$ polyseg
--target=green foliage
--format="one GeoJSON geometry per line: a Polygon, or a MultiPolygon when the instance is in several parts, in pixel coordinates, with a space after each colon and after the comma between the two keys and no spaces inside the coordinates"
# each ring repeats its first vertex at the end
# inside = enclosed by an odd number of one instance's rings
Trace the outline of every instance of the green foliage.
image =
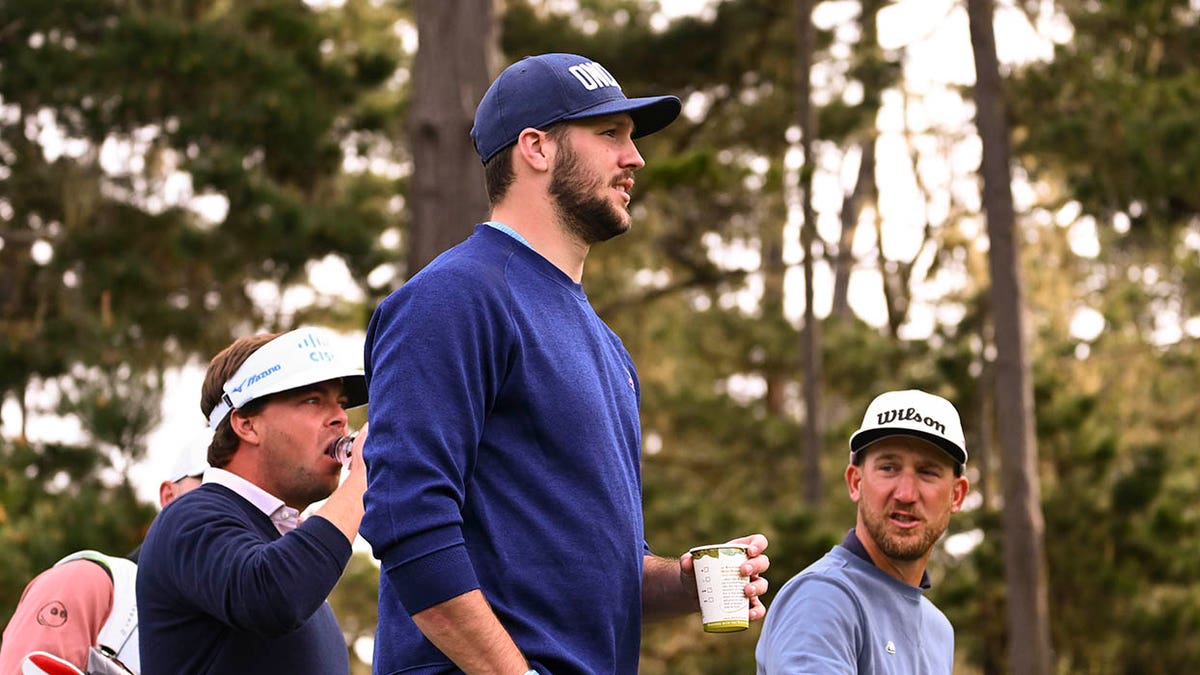
{"type": "Polygon", "coordinates": [[[337,42],[338,14],[318,14],[301,3],[273,0],[151,5],[137,10],[122,3],[47,3],[16,0],[0,8],[6,39],[0,42],[0,93],[8,114],[0,129],[6,180],[0,180],[0,201],[7,205],[0,226],[0,262],[9,273],[0,285],[0,321],[4,328],[5,391],[19,390],[31,379],[63,376],[73,364],[165,366],[193,354],[212,355],[238,326],[274,324],[280,318],[254,304],[247,283],[262,280],[282,285],[305,281],[306,263],[334,252],[345,257],[360,280],[383,259],[373,243],[389,217],[383,196],[395,187],[341,177],[341,142],[349,133],[373,131],[350,123],[377,119],[377,114],[356,115],[360,98],[379,108],[377,89],[397,66],[397,39],[379,39],[390,30],[386,13],[352,1],[342,13],[360,29],[356,42],[337,42]],[[156,195],[175,170],[188,172],[194,193],[222,195],[228,202],[228,214],[214,225],[184,207],[164,205],[156,195]],[[26,129],[52,125],[84,148],[82,155],[48,158],[26,129]],[[105,146],[117,150],[125,143],[142,158],[124,169],[101,168],[105,146]],[[29,251],[38,242],[50,245],[50,261],[36,262],[29,251]]]}
{"type": "MultiPolygon", "coordinates": [[[[1185,383],[1195,378],[1195,344],[1187,342],[1161,349],[1146,343],[1137,327],[1141,313],[1119,311],[1137,283],[1113,274],[1098,300],[1110,321],[1106,331],[1090,347],[1087,359],[1077,356],[1075,341],[1046,331],[1037,347],[1035,403],[1046,531],[1052,635],[1061,673],[1177,672],[1198,656],[1189,639],[1198,605],[1190,587],[1198,572],[1195,549],[1200,542],[1196,509],[1192,508],[1198,455],[1186,440],[1196,433],[1196,404],[1185,383]]],[[[982,543],[937,576],[945,580],[932,595],[956,625],[960,658],[986,672],[1007,672],[1004,621],[1003,523],[998,512],[979,510],[957,515],[951,531],[980,530],[982,543]]],[[[1044,326],[1053,310],[1044,303],[1058,291],[1049,282],[1035,286],[1030,305],[1041,308],[1044,326]]],[[[1042,279],[1037,270],[1054,255],[1053,231],[1042,230],[1037,249],[1052,252],[1029,266],[1031,279],[1042,279]]],[[[1069,267],[1054,267],[1053,276],[1070,285],[1074,279],[1069,267]]],[[[1097,275],[1085,266],[1078,271],[1097,275]]]]}
{"type": "Polygon", "coordinates": [[[76,390],[63,392],[56,412],[61,416],[77,418],[94,440],[118,449],[131,459],[140,459],[144,454],[146,437],[151,433],[161,420],[162,393],[159,384],[146,381],[146,376],[126,368],[75,379],[76,390]]]}
{"type": "Polygon", "coordinates": [[[0,438],[0,549],[4,560],[0,565],[0,623],[6,624],[27,582],[69,552],[89,548],[116,555],[124,555],[141,543],[155,510],[140,502],[128,481],[110,485],[101,476],[111,473],[110,451],[92,445],[34,444],[0,438]]]}
{"type": "Polygon", "coordinates": [[[1027,167],[1063,180],[1072,197],[1083,203],[1087,211],[1105,219],[1117,213],[1129,214],[1136,231],[1179,227],[1200,209],[1191,181],[1200,165],[1200,153],[1190,141],[1200,130],[1193,111],[1200,98],[1200,84],[1193,58],[1200,41],[1195,8],[1184,0],[1157,0],[1146,2],[1081,2],[1074,0],[1057,3],[1074,27],[1073,39],[1057,46],[1053,60],[1015,73],[1009,98],[1018,146],[1027,167]]]}
{"type": "Polygon", "coordinates": [[[351,652],[351,661],[355,666],[362,665],[352,648],[358,640],[373,638],[378,620],[377,602],[379,569],[369,554],[357,552],[352,555],[340,580],[328,599],[334,611],[351,652]]]}

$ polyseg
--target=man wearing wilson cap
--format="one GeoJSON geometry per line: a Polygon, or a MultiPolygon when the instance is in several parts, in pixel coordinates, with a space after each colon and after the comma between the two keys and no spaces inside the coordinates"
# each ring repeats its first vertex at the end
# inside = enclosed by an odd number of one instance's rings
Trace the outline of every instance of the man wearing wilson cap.
{"type": "Polygon", "coordinates": [[[327,675],[349,672],[348,652],[339,625],[326,599],[347,564],[361,515],[366,476],[359,451],[365,429],[353,449],[348,477],[341,484],[342,464],[325,453],[331,442],[348,433],[346,408],[367,403],[361,362],[355,350],[339,346],[338,338],[324,329],[306,327],[282,334],[265,334],[238,339],[209,362],[201,394],[201,408],[214,432],[203,485],[179,499],[154,522],[143,546],[137,584],[143,670],[147,675],[217,673],[224,675],[272,673],[327,675]],[[302,523],[299,516],[311,503],[328,500],[302,523]]]}
{"type": "Polygon", "coordinates": [[[850,497],[858,505],[856,525],[840,545],[783,585],[773,601],[756,649],[758,675],[813,673],[874,673],[949,674],[953,668],[954,634],[950,622],[922,593],[931,586],[925,569],[934,546],[947,527],[950,514],[959,510],[969,487],[963,472],[968,458],[958,412],[948,400],[916,389],[883,393],[870,403],[860,429],[850,438],[850,462],[845,474],[850,497]]]}
{"type": "MultiPolygon", "coordinates": [[[[88,550],[72,553],[33,579],[26,587],[0,642],[0,673],[42,673],[42,668],[31,654],[42,653],[61,660],[66,667],[93,674],[140,672],[138,653],[139,647],[135,584],[139,547],[123,558],[88,550]]],[[[185,442],[159,489],[160,507],[165,507],[177,498],[198,487],[207,464],[206,453],[211,434],[204,429],[185,442]]]]}
{"type": "MultiPolygon", "coordinates": [[[[371,319],[366,348],[372,434],[364,448],[369,478],[362,532],[382,564],[374,669],[381,673],[637,673],[642,616],[669,616],[699,609],[690,558],[668,559],[650,554],[643,530],[640,466],[639,382],[633,362],[617,336],[594,314],[581,283],[589,247],[628,230],[635,172],[645,164],[633,140],[671,124],[681,108],[675,96],[627,98],[612,73],[589,58],[568,54],[546,54],[519,60],[501,73],[480,101],[471,135],[484,167],[492,215],[468,240],[443,254],[381,303],[371,319]]],[[[755,534],[738,540],[749,547],[745,593],[752,598],[751,619],[761,619],[767,539],[755,534]]]]}

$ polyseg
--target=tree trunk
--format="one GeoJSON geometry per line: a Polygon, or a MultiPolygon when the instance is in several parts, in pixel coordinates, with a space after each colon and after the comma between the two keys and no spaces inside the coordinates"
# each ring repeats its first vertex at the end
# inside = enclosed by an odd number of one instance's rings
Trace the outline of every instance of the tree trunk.
{"type": "Polygon", "coordinates": [[[861,35],[856,53],[857,64],[851,69],[863,85],[863,99],[861,107],[865,121],[863,132],[864,136],[859,144],[861,152],[860,166],[853,189],[844,199],[841,215],[842,226],[835,263],[831,315],[844,320],[852,317],[848,296],[849,283],[855,264],[852,247],[859,220],[866,204],[876,200],[875,158],[878,133],[876,120],[881,103],[883,91],[890,83],[883,65],[887,61],[879,47],[877,21],[881,0],[860,0],[860,21],[861,35]]]}
{"type": "Polygon", "coordinates": [[[996,51],[991,0],[968,0],[967,4],[977,80],[975,94],[977,125],[982,143],[983,204],[987,219],[992,304],[997,353],[995,374],[997,422],[1002,450],[1002,488],[1004,496],[1004,539],[1010,671],[1027,675],[1051,675],[1053,662],[1049,627],[1043,517],[1041,507],[1030,370],[1024,339],[1024,299],[1019,266],[1019,252],[1014,238],[1015,218],[1011,188],[1009,132],[1004,111],[1003,88],[996,51]]]}
{"type": "Polygon", "coordinates": [[[858,222],[865,203],[874,192],[875,148],[875,134],[871,133],[869,138],[861,143],[861,161],[855,185],[850,194],[844,199],[841,214],[842,229],[840,234],[835,265],[835,278],[831,314],[840,319],[849,319],[852,314],[848,299],[848,290],[850,278],[854,267],[854,260],[852,248],[858,222]]]}
{"type": "Polygon", "coordinates": [[[803,221],[801,226],[805,303],[801,342],[801,361],[804,371],[803,392],[805,404],[805,488],[804,493],[806,504],[814,511],[820,508],[822,480],[819,460],[822,454],[820,400],[821,366],[819,325],[815,316],[813,283],[814,279],[814,242],[817,236],[815,211],[812,202],[812,186],[816,163],[813,147],[817,124],[811,100],[811,71],[815,46],[815,38],[812,20],[813,0],[795,0],[797,57],[795,74],[798,85],[797,123],[801,131],[801,147],[803,163],[800,173],[800,195],[802,203],[803,221]]]}
{"type": "Polygon", "coordinates": [[[481,164],[469,136],[476,106],[490,82],[489,56],[495,51],[496,23],[492,0],[417,0],[414,4],[419,44],[414,63],[412,100],[408,128],[413,157],[413,171],[408,201],[411,217],[407,246],[407,278],[412,276],[440,253],[469,236],[475,224],[487,218],[488,208],[481,164]]]}
{"type": "MultiPolygon", "coordinates": [[[[783,231],[779,224],[766,217],[763,223],[761,234],[763,253],[763,267],[764,287],[762,304],[764,317],[774,318],[784,316],[784,282],[786,269],[783,258],[783,231]]],[[[766,399],[767,413],[773,417],[782,418],[786,412],[786,388],[791,379],[791,373],[780,367],[773,358],[765,369],[764,374],[767,386],[766,399]]],[[[780,218],[786,218],[786,208],[780,218]]]]}
{"type": "MultiPolygon", "coordinates": [[[[978,440],[971,452],[971,460],[976,466],[979,478],[973,488],[979,490],[982,498],[982,509],[991,510],[995,505],[993,481],[993,455],[992,448],[996,439],[995,420],[995,387],[994,364],[988,360],[985,349],[981,356],[982,368],[979,380],[978,433],[978,440]]],[[[981,323],[980,337],[982,345],[996,344],[990,319],[985,318],[981,323]]]]}

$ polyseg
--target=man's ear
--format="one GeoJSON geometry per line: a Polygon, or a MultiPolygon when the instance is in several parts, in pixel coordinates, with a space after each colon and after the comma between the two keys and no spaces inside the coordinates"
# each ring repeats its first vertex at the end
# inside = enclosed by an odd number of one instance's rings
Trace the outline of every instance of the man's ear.
{"type": "Polygon", "coordinates": [[[175,498],[174,490],[175,486],[173,482],[165,480],[160,483],[159,497],[160,495],[160,509],[164,507],[175,498]]]}
{"type": "Polygon", "coordinates": [[[954,486],[951,497],[951,512],[954,513],[959,511],[969,490],[969,480],[964,476],[956,476],[954,486]]]}
{"type": "Polygon", "coordinates": [[[536,172],[544,172],[550,169],[550,155],[549,151],[550,143],[546,132],[528,126],[519,135],[513,151],[515,161],[520,161],[536,172]]]}
{"type": "Polygon", "coordinates": [[[861,488],[862,468],[852,463],[847,466],[845,473],[845,479],[850,497],[853,502],[858,503],[861,492],[861,488]]]}
{"type": "Polygon", "coordinates": [[[239,411],[235,410],[230,413],[229,419],[231,428],[240,439],[250,444],[257,444],[259,441],[259,435],[255,425],[255,416],[243,416],[239,411]]]}

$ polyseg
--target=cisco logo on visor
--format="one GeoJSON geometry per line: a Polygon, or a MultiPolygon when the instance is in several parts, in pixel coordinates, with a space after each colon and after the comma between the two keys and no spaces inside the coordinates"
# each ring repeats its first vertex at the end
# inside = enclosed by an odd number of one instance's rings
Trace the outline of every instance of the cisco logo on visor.
{"type": "Polygon", "coordinates": [[[317,362],[334,362],[336,359],[334,355],[330,350],[330,343],[328,339],[315,333],[309,332],[303,338],[296,346],[303,350],[308,349],[308,357],[310,361],[317,362]]]}

